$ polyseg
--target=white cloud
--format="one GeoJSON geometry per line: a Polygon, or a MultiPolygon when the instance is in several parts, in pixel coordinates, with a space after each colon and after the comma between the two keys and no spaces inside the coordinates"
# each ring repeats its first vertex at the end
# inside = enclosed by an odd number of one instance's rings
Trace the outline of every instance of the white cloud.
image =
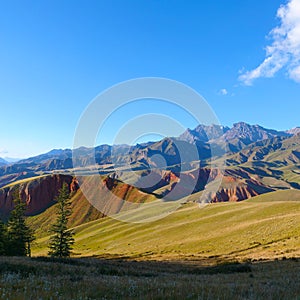
{"type": "Polygon", "coordinates": [[[261,77],[273,77],[278,71],[282,69],[286,70],[289,77],[294,80],[300,83],[300,0],[291,0],[285,5],[281,5],[277,12],[277,16],[280,20],[280,25],[272,30],[269,34],[270,38],[273,40],[272,44],[266,47],[266,57],[262,63],[256,68],[250,71],[245,72],[239,76],[239,79],[247,85],[251,85],[254,80],[261,77]]]}
{"type": "Polygon", "coordinates": [[[220,90],[219,93],[219,94],[224,96],[228,94],[228,93],[227,89],[224,88],[220,90]]]}
{"type": "Polygon", "coordinates": [[[290,71],[290,77],[294,80],[298,82],[300,82],[300,66],[299,66],[297,67],[296,67],[291,70],[290,71]]]}

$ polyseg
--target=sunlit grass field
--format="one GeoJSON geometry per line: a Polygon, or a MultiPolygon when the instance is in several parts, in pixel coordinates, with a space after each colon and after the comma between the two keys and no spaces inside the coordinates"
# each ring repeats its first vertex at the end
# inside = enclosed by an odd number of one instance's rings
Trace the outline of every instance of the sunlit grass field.
{"type": "MultiPolygon", "coordinates": [[[[236,259],[240,260],[251,259],[269,259],[300,256],[300,203],[297,199],[298,191],[291,191],[287,190],[256,197],[250,200],[236,203],[223,203],[211,204],[201,207],[194,203],[186,203],[174,212],[163,218],[152,222],[138,224],[122,222],[109,217],[93,221],[74,227],[75,235],[75,244],[73,252],[74,257],[89,256],[99,256],[108,255],[122,257],[162,260],[169,259],[203,259],[214,257],[219,260],[228,259],[236,259]]],[[[48,235],[46,231],[33,245],[33,255],[47,255],[48,235]]],[[[133,218],[137,212],[132,212],[133,218]]]]}

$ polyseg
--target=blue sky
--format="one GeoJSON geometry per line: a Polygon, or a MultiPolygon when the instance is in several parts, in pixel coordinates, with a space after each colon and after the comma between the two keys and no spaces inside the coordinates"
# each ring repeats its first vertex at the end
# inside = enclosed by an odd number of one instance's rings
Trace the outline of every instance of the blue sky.
{"type": "MultiPolygon", "coordinates": [[[[283,40],[286,35],[279,30],[297,32],[299,0],[285,1],[270,0],[262,1],[255,0],[201,1],[57,1],[0,1],[0,95],[1,107],[0,156],[25,157],[38,154],[54,148],[72,147],[74,131],[84,109],[97,94],[119,82],[139,77],[165,77],[185,83],[201,94],[213,108],[222,124],[230,126],[235,122],[243,121],[281,130],[299,126],[300,92],[299,45],[297,39],[291,44],[283,40]],[[286,10],[276,17],[280,5],[286,5],[286,10]],[[290,19],[295,28],[288,28],[290,19]],[[289,2],[297,5],[288,7],[289,2]],[[275,27],[281,29],[274,32],[275,27]]],[[[129,107],[113,118],[105,133],[99,138],[99,142],[110,143],[114,131],[128,118],[144,113],[158,113],[168,111],[170,116],[180,121],[185,128],[195,126],[194,121],[175,109],[168,109],[163,105],[145,105],[141,107],[129,107]]]]}

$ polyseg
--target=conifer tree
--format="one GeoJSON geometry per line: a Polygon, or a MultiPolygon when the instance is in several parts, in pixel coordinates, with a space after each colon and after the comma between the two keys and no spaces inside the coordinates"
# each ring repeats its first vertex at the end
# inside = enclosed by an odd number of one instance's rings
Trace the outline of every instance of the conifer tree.
{"type": "Polygon", "coordinates": [[[2,255],[6,255],[7,239],[7,229],[4,223],[0,220],[0,256],[2,255]]]}
{"type": "Polygon", "coordinates": [[[16,256],[22,256],[31,255],[31,244],[34,239],[33,231],[26,224],[25,218],[26,204],[21,200],[19,196],[18,191],[13,194],[14,208],[11,212],[8,223],[8,234],[7,251],[7,255],[16,256]]]}
{"type": "Polygon", "coordinates": [[[56,223],[52,226],[51,231],[53,234],[50,239],[49,251],[48,254],[53,257],[59,257],[61,258],[70,256],[73,243],[74,245],[73,231],[69,230],[67,224],[70,216],[72,212],[71,209],[71,205],[69,192],[68,185],[64,183],[56,199],[57,203],[57,216],[56,223]]]}

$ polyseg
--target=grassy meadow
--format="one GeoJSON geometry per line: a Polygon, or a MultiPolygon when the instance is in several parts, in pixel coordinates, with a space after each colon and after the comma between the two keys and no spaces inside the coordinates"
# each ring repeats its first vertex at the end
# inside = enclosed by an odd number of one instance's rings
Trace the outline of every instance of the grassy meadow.
{"type": "MultiPolygon", "coordinates": [[[[255,197],[250,200],[234,203],[223,203],[209,204],[201,208],[195,203],[186,203],[174,212],[161,219],[151,222],[137,224],[123,222],[107,217],[82,224],[74,227],[75,237],[74,257],[98,256],[129,257],[133,259],[180,260],[216,258],[221,261],[229,259],[248,260],[300,257],[300,203],[295,196],[296,191],[286,190],[255,197]],[[292,200],[285,200],[285,195],[292,200]]],[[[47,254],[48,232],[42,232],[33,246],[33,254],[38,256],[47,254]]],[[[132,218],[136,217],[137,212],[132,212],[132,218]]]]}

